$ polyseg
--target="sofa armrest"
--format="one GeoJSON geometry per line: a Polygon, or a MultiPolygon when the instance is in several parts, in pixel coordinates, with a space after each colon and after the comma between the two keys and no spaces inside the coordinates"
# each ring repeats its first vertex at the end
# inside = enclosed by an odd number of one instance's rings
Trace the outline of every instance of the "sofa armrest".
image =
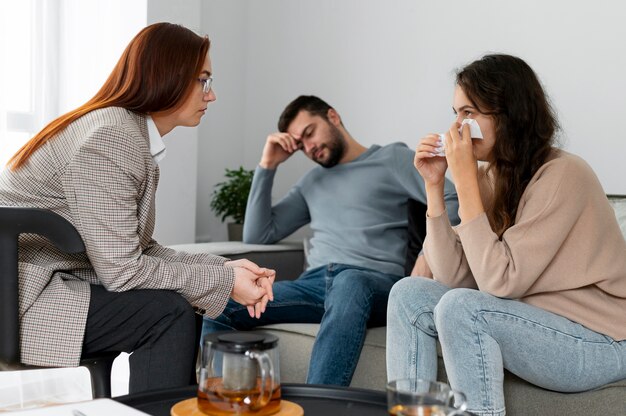
{"type": "Polygon", "coordinates": [[[192,253],[208,253],[225,257],[235,260],[245,258],[261,266],[276,270],[276,280],[293,280],[300,276],[304,269],[305,260],[303,246],[302,242],[282,241],[280,243],[264,245],[260,244],[248,244],[237,241],[228,241],[224,242],[216,242],[189,244],[174,245],[168,246],[174,250],[192,253]]]}

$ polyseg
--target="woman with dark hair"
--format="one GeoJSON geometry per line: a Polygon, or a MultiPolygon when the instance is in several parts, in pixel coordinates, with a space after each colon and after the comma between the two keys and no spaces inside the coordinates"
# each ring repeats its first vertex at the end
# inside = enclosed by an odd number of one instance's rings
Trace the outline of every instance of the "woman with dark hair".
{"type": "Polygon", "coordinates": [[[230,297],[247,307],[250,314],[258,317],[271,297],[274,272],[246,260],[231,261],[214,255],[179,253],[161,246],[152,239],[155,217],[155,196],[159,174],[158,162],[164,155],[163,136],[178,126],[197,126],[210,103],[216,99],[212,86],[209,40],[179,25],[160,23],[147,26],[130,42],[110,76],[97,94],[84,105],[54,120],[20,149],[0,176],[0,205],[44,208],[58,213],[74,225],[85,243],[86,253],[71,256],[59,251],[45,239],[32,235],[21,236],[19,243],[21,350],[23,363],[42,366],[76,366],[82,356],[108,351],[130,351],[130,392],[186,385],[193,381],[198,330],[194,309],[214,318],[221,313],[230,297]]]}
{"type": "Polygon", "coordinates": [[[581,158],[553,147],[558,124],[536,75],[522,59],[506,55],[488,55],[464,67],[457,75],[453,106],[457,119],[443,137],[428,134],[418,145],[414,164],[427,185],[427,233],[423,249],[434,278],[404,278],[393,287],[389,298],[387,344],[388,379],[414,378],[437,379],[436,341],[438,337],[450,385],[466,394],[470,411],[478,415],[504,415],[503,368],[542,388],[565,392],[581,391],[626,378],[626,255],[626,245],[612,209],[595,174],[581,158]],[[461,224],[453,228],[448,221],[443,200],[444,173],[449,168],[458,193],[461,224]],[[466,124],[476,124],[480,134],[474,134],[466,124]]]}

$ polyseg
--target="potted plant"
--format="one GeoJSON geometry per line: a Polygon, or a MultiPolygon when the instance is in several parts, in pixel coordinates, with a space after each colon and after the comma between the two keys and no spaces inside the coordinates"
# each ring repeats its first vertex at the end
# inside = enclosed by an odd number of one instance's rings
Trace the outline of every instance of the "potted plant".
{"type": "Polygon", "coordinates": [[[241,241],[247,201],[252,181],[254,171],[245,169],[241,165],[239,169],[233,170],[226,168],[225,173],[226,180],[215,185],[210,206],[213,211],[219,218],[220,215],[223,223],[227,217],[231,217],[234,222],[227,223],[229,241],[241,241]]]}

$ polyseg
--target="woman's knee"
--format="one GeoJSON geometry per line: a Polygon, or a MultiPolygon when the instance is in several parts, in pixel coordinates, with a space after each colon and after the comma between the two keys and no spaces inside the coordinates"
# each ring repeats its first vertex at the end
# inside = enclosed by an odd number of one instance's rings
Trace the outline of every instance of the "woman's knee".
{"type": "Polygon", "coordinates": [[[430,314],[441,296],[448,289],[431,279],[419,277],[406,277],[397,282],[392,288],[389,295],[388,308],[389,319],[408,319],[411,321],[417,321],[419,316],[426,312],[430,314]]]}
{"type": "Polygon", "coordinates": [[[460,288],[452,289],[445,293],[434,308],[434,317],[436,326],[440,332],[450,327],[457,327],[457,325],[467,325],[475,319],[476,315],[481,309],[485,303],[485,297],[490,295],[474,289],[460,288]]]}
{"type": "Polygon", "coordinates": [[[421,305],[433,307],[437,304],[442,295],[449,290],[443,285],[429,278],[417,277],[405,277],[393,285],[389,297],[389,301],[400,304],[408,304],[421,305]]]}
{"type": "Polygon", "coordinates": [[[409,303],[417,302],[416,297],[422,292],[421,288],[421,282],[417,281],[420,279],[414,279],[407,277],[400,280],[393,285],[389,295],[388,303],[390,307],[394,307],[403,306],[409,303]]]}
{"type": "Polygon", "coordinates": [[[195,321],[195,311],[189,302],[182,296],[174,291],[162,290],[151,290],[149,294],[149,301],[147,306],[155,316],[160,316],[161,319],[166,318],[189,320],[195,321]]]}

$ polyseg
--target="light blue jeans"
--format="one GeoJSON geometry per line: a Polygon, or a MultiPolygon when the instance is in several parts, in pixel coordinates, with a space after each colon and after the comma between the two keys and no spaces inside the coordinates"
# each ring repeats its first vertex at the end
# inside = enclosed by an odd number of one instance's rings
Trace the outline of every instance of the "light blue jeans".
{"type": "Polygon", "coordinates": [[[395,284],[390,293],[388,308],[387,339],[387,371],[389,380],[414,377],[435,380],[437,376],[436,339],[440,341],[447,375],[452,388],[466,394],[468,402],[468,410],[480,416],[505,415],[503,387],[504,368],[531,383],[547,389],[563,392],[577,392],[592,389],[608,383],[626,378],[626,341],[618,342],[561,316],[515,300],[499,298],[477,290],[467,289],[451,289],[433,280],[419,277],[407,277],[395,284]]]}
{"type": "Polygon", "coordinates": [[[394,284],[403,277],[383,273],[370,269],[342,264],[332,263],[331,264],[306,271],[297,280],[276,282],[273,287],[274,301],[268,303],[266,310],[259,319],[249,317],[246,307],[230,300],[222,315],[214,319],[204,318],[203,335],[217,331],[231,329],[248,330],[261,325],[280,323],[321,323],[320,328],[314,344],[307,379],[308,384],[324,384],[349,386],[361,352],[367,327],[384,326],[386,321],[387,303],[388,294],[394,284]]]}

